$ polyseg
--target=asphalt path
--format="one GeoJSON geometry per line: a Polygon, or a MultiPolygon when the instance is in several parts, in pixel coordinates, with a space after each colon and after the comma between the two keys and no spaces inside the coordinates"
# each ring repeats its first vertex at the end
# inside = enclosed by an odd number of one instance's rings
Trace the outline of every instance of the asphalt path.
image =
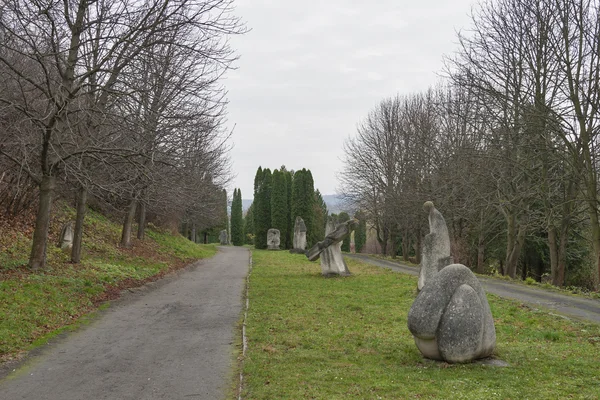
{"type": "MultiPolygon", "coordinates": [[[[598,323],[600,323],[600,300],[577,297],[559,293],[541,288],[528,286],[516,283],[490,278],[478,277],[486,291],[502,297],[512,299],[537,307],[545,308],[556,313],[569,318],[582,319],[598,323]]],[[[419,272],[419,268],[410,266],[395,262],[373,258],[367,255],[359,254],[346,254],[346,256],[357,259],[368,263],[399,272],[417,276],[419,272]]]]}
{"type": "Polygon", "coordinates": [[[215,400],[224,398],[231,383],[230,375],[235,357],[234,336],[243,307],[243,290],[249,266],[249,250],[238,247],[220,247],[217,255],[210,259],[201,261],[180,272],[125,296],[100,314],[91,324],[42,348],[41,354],[32,357],[0,381],[0,399],[5,400],[30,399],[59,400],[109,399],[114,400],[192,399],[215,400]]]}

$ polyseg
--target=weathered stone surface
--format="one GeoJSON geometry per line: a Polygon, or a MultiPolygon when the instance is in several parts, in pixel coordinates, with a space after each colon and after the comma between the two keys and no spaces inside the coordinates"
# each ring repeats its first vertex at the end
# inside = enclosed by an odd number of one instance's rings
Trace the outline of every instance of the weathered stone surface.
{"type": "Polygon", "coordinates": [[[452,264],[452,259],[450,251],[450,241],[447,226],[444,218],[440,212],[435,208],[432,202],[428,201],[424,203],[423,209],[429,214],[429,221],[430,233],[425,236],[422,247],[421,266],[418,281],[418,290],[422,290],[423,286],[439,271],[447,265],[452,264]]]}
{"type": "Polygon", "coordinates": [[[306,251],[307,239],[306,241],[307,229],[304,220],[299,216],[297,216],[295,222],[294,228],[293,245],[293,249],[290,251],[297,253],[303,253],[306,251]]]}
{"type": "Polygon", "coordinates": [[[219,236],[220,244],[223,245],[227,245],[228,243],[228,237],[227,230],[221,230],[219,236]]]}
{"type": "Polygon", "coordinates": [[[495,348],[496,337],[494,323],[490,308],[484,291],[479,281],[469,268],[460,264],[452,264],[445,267],[431,278],[419,293],[408,314],[408,327],[415,338],[415,343],[425,357],[455,363],[467,362],[489,356],[495,348]]]}
{"type": "Polygon", "coordinates": [[[268,230],[267,235],[267,245],[268,250],[279,250],[280,242],[280,231],[277,229],[272,228],[268,230]]]}
{"type": "Polygon", "coordinates": [[[321,258],[321,264],[322,274],[326,276],[331,275],[351,275],[343,258],[341,250],[342,241],[352,232],[358,223],[357,219],[352,219],[343,223],[336,225],[334,220],[329,217],[326,227],[326,236],[324,240],[316,244],[305,254],[311,262],[321,258]]]}
{"type": "Polygon", "coordinates": [[[62,228],[59,237],[59,247],[63,250],[70,250],[73,245],[74,234],[73,227],[73,222],[71,221],[65,224],[62,228]]]}

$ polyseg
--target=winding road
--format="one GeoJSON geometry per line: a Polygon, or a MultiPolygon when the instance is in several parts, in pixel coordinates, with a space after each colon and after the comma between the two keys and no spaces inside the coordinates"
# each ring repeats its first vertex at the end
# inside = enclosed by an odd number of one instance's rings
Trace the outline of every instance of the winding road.
{"type": "Polygon", "coordinates": [[[229,379],[235,359],[235,330],[242,311],[245,280],[248,273],[250,254],[246,248],[232,247],[219,247],[219,253],[211,259],[198,262],[178,273],[142,288],[114,303],[89,325],[62,339],[55,340],[41,349],[41,355],[33,357],[0,381],[0,398],[4,400],[31,399],[58,400],[117,399],[121,400],[186,399],[216,400],[224,398],[234,379],[229,379]]]}
{"type": "MultiPolygon", "coordinates": [[[[582,319],[598,323],[600,323],[600,300],[572,296],[551,291],[540,288],[527,286],[511,282],[490,278],[478,277],[486,291],[502,297],[517,300],[530,305],[542,307],[556,312],[561,315],[571,318],[582,319]]],[[[419,271],[418,267],[413,267],[403,264],[386,260],[376,259],[367,255],[359,254],[345,254],[346,256],[357,259],[367,263],[399,272],[414,275],[418,275],[419,271]]]]}

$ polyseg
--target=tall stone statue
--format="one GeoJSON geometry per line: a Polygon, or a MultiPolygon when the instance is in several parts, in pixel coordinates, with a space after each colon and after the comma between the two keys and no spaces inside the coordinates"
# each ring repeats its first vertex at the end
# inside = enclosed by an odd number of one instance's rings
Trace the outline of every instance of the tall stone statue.
{"type": "Polygon", "coordinates": [[[73,222],[69,221],[62,227],[61,232],[59,236],[59,247],[63,250],[71,250],[73,246],[74,235],[73,226],[73,222]]]}
{"type": "Polygon", "coordinates": [[[268,230],[267,235],[267,245],[268,250],[279,250],[280,242],[280,231],[277,229],[272,228],[268,230]]]}
{"type": "Polygon", "coordinates": [[[304,254],[306,250],[306,243],[307,245],[306,237],[307,231],[305,223],[303,219],[299,216],[297,216],[295,221],[294,230],[293,243],[293,247],[289,252],[294,253],[304,254]]]}
{"type": "Polygon", "coordinates": [[[431,202],[426,202],[423,209],[429,213],[430,234],[425,237],[423,249],[421,271],[419,278],[419,292],[408,314],[408,327],[414,337],[415,343],[420,352],[427,358],[455,363],[467,362],[491,355],[495,347],[496,338],[494,322],[485,292],[476,276],[464,265],[451,263],[448,231],[442,215],[436,210],[431,202]]]}
{"type": "Polygon", "coordinates": [[[324,240],[314,245],[311,249],[306,252],[306,256],[311,262],[321,258],[321,264],[322,274],[326,276],[335,275],[339,275],[346,276],[351,274],[343,258],[341,250],[342,241],[353,231],[358,224],[358,220],[354,219],[336,225],[334,220],[329,218],[326,228],[326,236],[324,240]]]}
{"type": "Polygon", "coordinates": [[[227,245],[228,243],[228,237],[227,230],[221,230],[219,236],[220,244],[223,245],[227,245]]]}
{"type": "Polygon", "coordinates": [[[425,236],[423,243],[422,249],[421,266],[418,281],[418,290],[421,290],[428,280],[432,278],[440,270],[453,262],[450,250],[450,241],[447,226],[444,218],[431,201],[424,202],[423,208],[428,214],[430,233],[425,236]]]}

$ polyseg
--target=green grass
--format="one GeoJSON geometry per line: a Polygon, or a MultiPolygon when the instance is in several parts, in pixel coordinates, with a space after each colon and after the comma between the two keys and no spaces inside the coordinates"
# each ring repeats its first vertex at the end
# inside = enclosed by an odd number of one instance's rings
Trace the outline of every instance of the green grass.
{"type": "Polygon", "coordinates": [[[147,238],[144,242],[135,240],[132,249],[122,249],[117,246],[120,236],[120,224],[112,222],[100,214],[90,211],[86,217],[83,244],[83,259],[79,265],[69,263],[70,255],[56,247],[56,238],[64,222],[74,216],[73,210],[59,203],[55,208],[47,251],[47,266],[43,271],[31,272],[26,266],[31,244],[31,240],[27,234],[4,225],[0,226],[0,361],[14,359],[30,349],[74,325],[99,307],[103,299],[114,297],[114,293],[123,288],[142,284],[145,280],[174,268],[181,267],[197,259],[210,257],[216,253],[216,245],[198,245],[181,236],[154,228],[147,230],[147,238]]]}
{"type": "Polygon", "coordinates": [[[416,347],[406,324],[407,314],[416,294],[416,278],[368,265],[355,260],[346,260],[353,275],[347,278],[322,278],[319,263],[309,263],[304,256],[280,252],[253,251],[254,266],[250,278],[250,306],[247,323],[248,351],[243,364],[245,399],[524,399],[598,399],[600,392],[600,325],[573,322],[488,294],[497,330],[497,346],[494,356],[509,363],[511,367],[501,368],[476,364],[452,365],[423,359],[416,347]]]}

